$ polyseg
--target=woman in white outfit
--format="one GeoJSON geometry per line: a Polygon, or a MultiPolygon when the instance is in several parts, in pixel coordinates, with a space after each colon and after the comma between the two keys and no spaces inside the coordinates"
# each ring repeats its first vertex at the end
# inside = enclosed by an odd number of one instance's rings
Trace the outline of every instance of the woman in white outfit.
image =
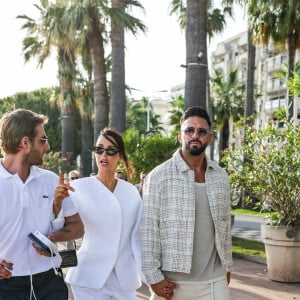
{"type": "Polygon", "coordinates": [[[75,300],[102,300],[106,299],[127,300],[136,300],[136,290],[141,284],[139,226],[142,208],[141,198],[135,186],[126,181],[114,177],[119,161],[123,161],[129,174],[129,167],[123,140],[120,134],[112,128],[105,128],[100,134],[93,149],[98,170],[97,176],[82,178],[69,183],[76,191],[70,192],[70,196],[77,206],[85,228],[85,232],[81,246],[78,252],[78,266],[70,269],[65,279],[71,286],[75,300]]]}

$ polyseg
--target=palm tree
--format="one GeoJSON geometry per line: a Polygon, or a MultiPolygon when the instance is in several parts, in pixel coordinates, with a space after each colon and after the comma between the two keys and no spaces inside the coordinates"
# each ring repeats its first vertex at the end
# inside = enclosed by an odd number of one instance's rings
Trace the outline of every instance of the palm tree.
{"type": "Polygon", "coordinates": [[[223,151],[229,147],[229,140],[230,128],[233,124],[233,121],[239,120],[243,115],[244,100],[245,94],[244,96],[245,86],[242,84],[238,84],[237,77],[237,70],[230,71],[227,81],[223,76],[220,70],[215,70],[216,77],[211,78],[212,91],[213,105],[215,120],[215,124],[220,128],[219,151],[219,162],[221,166],[223,166],[222,161],[223,151]]]}
{"type": "Polygon", "coordinates": [[[86,89],[82,89],[82,96],[81,100],[83,105],[80,107],[81,117],[81,127],[82,141],[81,146],[82,150],[81,153],[82,163],[81,172],[82,176],[88,176],[92,173],[93,169],[92,159],[92,155],[91,151],[94,139],[93,132],[93,120],[91,116],[92,107],[93,103],[92,98],[88,91],[92,89],[87,87],[86,89]]]}
{"type": "Polygon", "coordinates": [[[208,81],[207,72],[208,67],[207,52],[207,0],[187,0],[186,15],[186,64],[185,95],[185,108],[196,105],[200,105],[207,108],[207,79],[208,81]]]}
{"type": "Polygon", "coordinates": [[[208,96],[209,82],[207,54],[207,37],[211,37],[215,33],[220,32],[224,29],[225,21],[225,14],[231,15],[231,6],[233,1],[222,1],[224,8],[221,14],[221,10],[212,7],[212,1],[200,0],[187,0],[185,5],[184,1],[180,0],[172,0],[171,4],[172,8],[171,13],[178,13],[179,15],[180,26],[186,29],[186,71],[185,94],[185,108],[195,105],[200,105],[210,110],[208,96]]]}
{"type": "Polygon", "coordinates": [[[62,134],[62,157],[67,158],[71,162],[76,159],[76,139],[77,133],[75,121],[76,103],[75,104],[74,84],[76,72],[75,57],[74,51],[68,51],[68,54],[65,49],[61,48],[59,50],[58,68],[60,85],[60,102],[61,112],[62,134]]]}
{"type": "Polygon", "coordinates": [[[88,49],[85,49],[86,51],[81,52],[83,65],[87,75],[87,78],[83,77],[80,73],[77,82],[76,88],[77,106],[79,107],[81,119],[81,165],[80,172],[82,176],[89,176],[93,171],[93,165],[91,149],[94,144],[93,112],[94,111],[93,94],[93,90],[92,69],[90,57],[88,49]]]}
{"type": "Polygon", "coordinates": [[[252,117],[254,113],[254,84],[255,66],[256,48],[252,40],[252,33],[253,31],[251,27],[248,27],[248,32],[247,36],[248,40],[247,42],[248,52],[247,73],[246,95],[246,98],[244,112],[244,117],[246,124],[251,124],[253,119],[252,117]]]}
{"type": "Polygon", "coordinates": [[[23,49],[25,61],[26,62],[33,58],[38,57],[38,66],[42,67],[44,62],[49,56],[51,52],[51,47],[56,47],[58,55],[57,58],[59,71],[58,75],[61,89],[60,93],[62,132],[62,157],[67,158],[71,161],[75,160],[76,148],[76,130],[74,118],[75,116],[75,103],[74,94],[72,89],[76,71],[74,49],[74,45],[67,33],[63,31],[59,25],[65,9],[49,3],[47,0],[43,1],[41,0],[39,5],[33,5],[39,10],[40,16],[37,21],[25,15],[20,15],[16,17],[25,20],[22,29],[27,29],[27,35],[23,41],[23,49]]]}
{"type": "Polygon", "coordinates": [[[168,112],[170,113],[170,120],[169,124],[172,126],[174,126],[174,130],[172,131],[172,135],[177,136],[177,134],[180,130],[180,121],[181,117],[184,112],[184,98],[180,95],[171,101],[170,106],[171,104],[171,108],[168,112]]]}
{"type": "MultiPolygon", "coordinates": [[[[222,9],[213,6],[212,0],[207,0],[207,32],[209,39],[215,34],[222,32],[226,23],[225,16],[227,15],[232,16],[232,6],[233,0],[223,0],[221,4],[222,4],[222,9]]],[[[179,23],[181,28],[184,29],[186,28],[186,1],[180,0],[171,0],[171,7],[170,14],[177,14],[179,23]]]]}
{"type": "MultiPolygon", "coordinates": [[[[202,21],[199,25],[198,29],[201,34],[201,38],[205,39],[205,43],[200,43],[202,49],[199,47],[198,51],[195,51],[198,46],[199,38],[195,39],[192,35],[190,43],[186,43],[187,49],[191,47],[192,58],[193,62],[189,63],[187,58],[186,82],[185,87],[185,107],[196,104],[205,107],[208,111],[208,112],[213,123],[212,106],[210,98],[210,93],[209,72],[207,62],[207,46],[206,44],[207,34],[209,39],[216,33],[222,32],[226,24],[225,17],[227,15],[232,16],[232,8],[233,0],[225,0],[221,2],[223,7],[222,10],[213,6],[212,0],[207,2],[207,14],[205,18],[205,15],[204,7],[199,11],[194,10],[194,14],[201,13],[199,17],[202,21]],[[192,91],[197,89],[200,88],[195,93],[192,91]],[[198,79],[200,75],[202,79],[198,79]]],[[[179,20],[181,28],[186,28],[187,21],[188,17],[186,11],[186,7],[184,1],[180,0],[172,0],[172,7],[171,14],[176,12],[179,16],[179,20]]],[[[210,152],[210,156],[213,160],[214,147],[214,143],[211,143],[210,152]]],[[[197,9],[197,1],[191,1],[195,6],[197,9]]],[[[200,1],[198,2],[205,6],[205,1],[200,1]]],[[[196,35],[197,29],[198,28],[194,28],[195,32],[196,35]]],[[[212,129],[214,126],[212,122],[212,129]]]]}
{"type": "Polygon", "coordinates": [[[109,109],[108,92],[106,75],[107,71],[105,63],[105,55],[104,46],[106,42],[107,26],[110,17],[112,28],[112,75],[112,118],[111,125],[117,127],[120,131],[124,131],[125,118],[121,117],[125,114],[125,89],[124,48],[124,29],[127,28],[133,32],[138,28],[143,29],[144,25],[137,19],[127,14],[124,10],[127,5],[141,6],[137,1],[112,0],[112,7],[109,7],[109,0],[95,0],[91,1],[75,0],[70,0],[71,5],[68,8],[64,17],[64,28],[69,32],[73,32],[74,36],[79,35],[82,46],[88,45],[92,62],[94,85],[94,112],[95,116],[94,121],[94,139],[95,141],[99,133],[109,122],[109,109]]]}
{"type": "MultiPolygon", "coordinates": [[[[111,39],[112,51],[111,55],[112,59],[111,90],[111,114],[110,125],[116,128],[121,132],[125,132],[125,113],[126,107],[125,84],[125,60],[124,37],[124,27],[120,25],[114,20],[112,18],[111,27],[111,39]]],[[[124,0],[112,0],[112,9],[116,10],[116,12],[121,11],[119,12],[125,13],[125,4],[124,0]]]]}
{"type": "Polygon", "coordinates": [[[144,135],[149,135],[157,133],[164,131],[164,129],[161,125],[160,119],[159,115],[154,113],[153,106],[149,100],[145,96],[140,100],[142,101],[130,102],[127,105],[126,115],[127,125],[127,129],[134,129],[144,135]],[[149,112],[149,119],[150,127],[148,132],[147,123],[147,115],[149,112]]]}
{"type": "MultiPolygon", "coordinates": [[[[276,44],[283,45],[287,44],[288,58],[288,78],[292,77],[294,66],[296,49],[300,48],[300,2],[297,0],[291,0],[287,1],[283,0],[258,0],[260,1],[248,0],[248,9],[249,21],[253,28],[254,34],[257,40],[266,45],[271,40],[276,44]]],[[[289,94],[287,105],[288,120],[292,120],[294,113],[294,98],[289,94]]]]}
{"type": "Polygon", "coordinates": [[[87,46],[89,50],[92,63],[93,77],[94,115],[94,139],[95,141],[101,129],[108,125],[108,114],[109,110],[105,60],[105,54],[104,47],[106,30],[105,25],[109,10],[108,1],[94,0],[95,1],[72,0],[65,0],[65,5],[67,8],[64,14],[62,28],[80,41],[81,47],[87,46]]]}
{"type": "Polygon", "coordinates": [[[136,34],[137,30],[145,31],[145,26],[140,20],[128,14],[125,10],[130,6],[142,8],[139,2],[135,1],[116,0],[112,0],[112,9],[110,10],[111,24],[111,44],[112,48],[111,59],[112,63],[111,84],[111,96],[110,111],[111,115],[110,120],[110,125],[122,132],[124,132],[126,128],[126,107],[125,84],[125,46],[124,33],[125,29],[129,29],[134,34],[136,34]]]}

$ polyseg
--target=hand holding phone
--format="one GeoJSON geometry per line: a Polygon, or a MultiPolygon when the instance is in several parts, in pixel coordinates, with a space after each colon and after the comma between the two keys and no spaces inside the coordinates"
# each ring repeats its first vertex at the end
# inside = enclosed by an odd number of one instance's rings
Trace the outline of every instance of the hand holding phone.
{"type": "Polygon", "coordinates": [[[29,239],[33,242],[36,247],[40,250],[47,256],[56,256],[55,252],[57,252],[57,245],[55,244],[44,235],[40,232],[38,230],[33,233],[30,233],[28,236],[29,239]]]}

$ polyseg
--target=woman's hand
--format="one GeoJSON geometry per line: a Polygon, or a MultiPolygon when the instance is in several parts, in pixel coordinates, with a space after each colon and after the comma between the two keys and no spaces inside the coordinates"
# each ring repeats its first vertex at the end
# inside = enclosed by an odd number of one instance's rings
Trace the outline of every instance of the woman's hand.
{"type": "Polygon", "coordinates": [[[69,196],[69,191],[74,191],[74,190],[68,183],[64,183],[64,176],[62,172],[60,172],[59,175],[59,184],[56,188],[55,193],[55,198],[53,202],[53,212],[56,218],[61,208],[63,200],[67,197],[69,196]]]}

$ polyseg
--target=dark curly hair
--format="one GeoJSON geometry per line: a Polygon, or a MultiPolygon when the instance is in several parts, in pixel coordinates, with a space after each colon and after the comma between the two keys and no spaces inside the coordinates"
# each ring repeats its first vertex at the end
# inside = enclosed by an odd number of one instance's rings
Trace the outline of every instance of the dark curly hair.
{"type": "Polygon", "coordinates": [[[211,122],[209,116],[207,112],[203,107],[198,106],[194,106],[192,107],[188,107],[190,108],[186,109],[181,118],[180,122],[181,124],[187,119],[190,117],[196,116],[202,118],[206,120],[210,128],[211,126],[211,122]]]}

